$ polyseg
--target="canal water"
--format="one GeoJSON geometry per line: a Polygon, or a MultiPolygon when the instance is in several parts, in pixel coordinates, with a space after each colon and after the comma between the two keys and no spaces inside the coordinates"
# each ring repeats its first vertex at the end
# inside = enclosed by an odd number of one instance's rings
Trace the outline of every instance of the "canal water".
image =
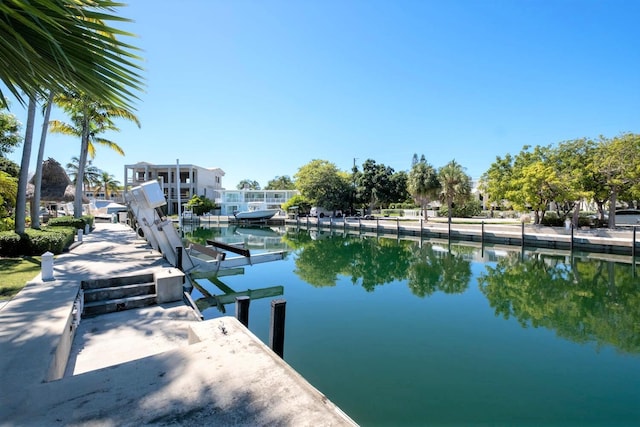
{"type": "Polygon", "coordinates": [[[202,289],[192,291],[207,319],[235,313],[234,305],[208,306],[204,295],[260,289],[268,296],[250,301],[249,329],[267,344],[271,300],[286,299],[285,360],[362,426],[640,426],[640,283],[633,273],[629,257],[616,257],[620,261],[590,259],[585,256],[491,247],[477,248],[435,240],[416,241],[268,228],[229,228],[194,229],[184,235],[193,242],[213,238],[232,243],[243,242],[255,252],[287,249],[286,259],[228,271],[211,280],[197,279],[202,289]]]}

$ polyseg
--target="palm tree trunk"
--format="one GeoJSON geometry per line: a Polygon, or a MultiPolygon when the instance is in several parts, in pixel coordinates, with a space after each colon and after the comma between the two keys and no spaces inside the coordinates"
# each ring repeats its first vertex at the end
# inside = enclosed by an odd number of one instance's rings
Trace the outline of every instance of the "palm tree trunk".
{"type": "Polygon", "coordinates": [[[82,214],[83,186],[85,169],[88,155],[89,133],[89,125],[86,113],[84,117],[82,129],[81,144],[81,148],[78,167],[78,171],[76,179],[75,197],[74,204],[74,218],[80,218],[82,214]]]}
{"type": "Polygon", "coordinates": [[[29,163],[30,161],[33,136],[35,118],[36,102],[35,96],[31,95],[29,99],[27,121],[21,163],[16,201],[15,222],[15,232],[21,235],[25,233],[26,211],[26,195],[28,180],[29,163]]]}
{"type": "Polygon", "coordinates": [[[39,148],[34,181],[34,200],[33,204],[36,208],[32,210],[31,216],[33,228],[40,228],[39,209],[41,197],[42,166],[49,121],[53,102],[53,92],[50,90],[44,114],[39,148]]]}

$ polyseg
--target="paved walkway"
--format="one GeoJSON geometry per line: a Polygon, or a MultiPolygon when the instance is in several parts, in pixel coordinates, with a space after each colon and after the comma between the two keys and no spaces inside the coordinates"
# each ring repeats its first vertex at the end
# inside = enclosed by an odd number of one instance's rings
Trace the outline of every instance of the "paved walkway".
{"type": "Polygon", "coordinates": [[[73,304],[82,280],[135,275],[171,267],[126,225],[99,223],[94,231],[84,236],[84,242],[70,252],[56,257],[54,263],[54,281],[42,281],[40,274],[0,310],[0,426],[85,425],[314,425],[355,425],[353,421],[231,316],[204,322],[193,322],[188,307],[178,303],[105,315],[82,321],[76,332],[72,321],[73,304]],[[68,365],[67,359],[75,331],[76,335],[68,365]]]}

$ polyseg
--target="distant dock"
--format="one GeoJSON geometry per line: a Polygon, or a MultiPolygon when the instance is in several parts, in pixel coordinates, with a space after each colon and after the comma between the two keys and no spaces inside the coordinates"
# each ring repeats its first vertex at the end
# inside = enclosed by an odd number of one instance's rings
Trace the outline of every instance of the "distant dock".
{"type": "Polygon", "coordinates": [[[561,249],[573,251],[596,252],[635,256],[638,246],[636,233],[638,226],[629,226],[612,229],[575,229],[571,227],[553,227],[524,224],[510,224],[498,221],[485,220],[466,221],[462,223],[454,222],[450,225],[446,222],[429,220],[392,218],[377,218],[369,221],[359,218],[327,218],[321,219],[304,217],[295,219],[287,219],[283,222],[289,227],[334,232],[340,232],[351,235],[365,234],[379,236],[400,236],[410,238],[428,239],[433,238],[484,243],[501,244],[520,247],[561,249]]]}

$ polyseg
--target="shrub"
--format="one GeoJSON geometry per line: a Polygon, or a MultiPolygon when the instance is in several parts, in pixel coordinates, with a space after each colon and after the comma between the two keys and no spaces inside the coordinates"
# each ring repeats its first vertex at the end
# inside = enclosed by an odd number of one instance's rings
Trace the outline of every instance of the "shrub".
{"type": "Polygon", "coordinates": [[[42,254],[41,250],[49,251],[55,254],[61,253],[74,242],[77,228],[71,227],[48,227],[37,234],[37,246],[30,234],[31,245],[33,255],[40,255],[42,254]]]}
{"type": "MultiPolygon", "coordinates": [[[[482,212],[482,207],[480,201],[474,199],[466,202],[462,205],[454,205],[452,211],[452,216],[459,218],[470,218],[474,216],[480,215],[482,212]]],[[[448,216],[448,208],[445,204],[440,209],[438,215],[441,216],[448,216]]]]}
{"type": "Polygon", "coordinates": [[[88,225],[93,228],[94,221],[94,217],[89,215],[85,215],[80,218],[75,218],[71,216],[64,216],[50,219],[48,223],[47,222],[47,227],[74,227],[75,229],[79,229],[84,230],[86,225],[88,225]]]}
{"type": "Polygon", "coordinates": [[[396,216],[400,217],[404,216],[404,210],[402,209],[381,209],[381,214],[386,217],[392,216],[396,216]]]}
{"type": "Polygon", "coordinates": [[[0,255],[4,256],[13,257],[27,255],[35,255],[39,256],[48,251],[55,254],[61,253],[73,243],[76,231],[76,227],[47,227],[43,230],[29,229],[25,230],[25,234],[19,235],[12,231],[0,232],[0,255]]]}
{"type": "Polygon", "coordinates": [[[19,235],[12,231],[4,231],[0,233],[0,256],[8,257],[12,257],[17,256],[25,252],[20,248],[23,242],[19,235]]]}
{"type": "Polygon", "coordinates": [[[0,218],[0,231],[10,231],[15,229],[15,222],[13,218],[10,217],[0,218]]]}
{"type": "Polygon", "coordinates": [[[555,212],[547,212],[541,222],[541,225],[547,226],[558,227],[564,226],[564,220],[558,216],[555,212]]]}

